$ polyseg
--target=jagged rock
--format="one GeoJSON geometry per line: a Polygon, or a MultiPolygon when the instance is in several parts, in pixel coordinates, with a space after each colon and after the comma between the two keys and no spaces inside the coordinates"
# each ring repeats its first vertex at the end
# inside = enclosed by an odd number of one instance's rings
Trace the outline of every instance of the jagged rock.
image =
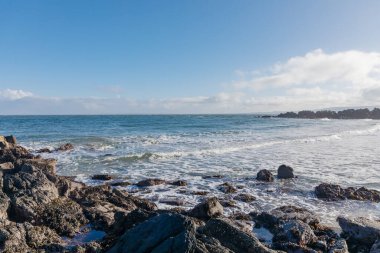
{"type": "Polygon", "coordinates": [[[186,203],[185,202],[183,199],[175,198],[163,198],[165,199],[160,199],[159,202],[167,205],[176,206],[182,206],[186,203]]]}
{"type": "Polygon", "coordinates": [[[73,236],[80,231],[80,228],[88,222],[83,213],[81,206],[75,202],[69,199],[65,198],[58,198],[49,203],[42,206],[38,208],[37,213],[37,217],[36,224],[43,225],[47,226],[55,230],[59,234],[65,236],[73,236]]]}
{"type": "Polygon", "coordinates": [[[165,214],[161,214],[143,222],[125,232],[111,249],[106,252],[111,253],[123,253],[132,252],[136,253],[155,252],[194,252],[196,239],[195,236],[195,231],[196,227],[194,222],[188,217],[178,214],[167,213],[165,214]]]}
{"type": "Polygon", "coordinates": [[[363,187],[357,189],[352,187],[347,188],[345,189],[338,185],[323,183],[315,187],[315,193],[318,198],[330,201],[334,201],[347,199],[364,201],[366,200],[374,202],[380,202],[380,192],[375,190],[370,190],[363,187]]]}
{"type": "Polygon", "coordinates": [[[64,144],[60,146],[56,149],[54,150],[57,151],[69,151],[74,149],[74,147],[71,143],[68,143],[64,144]]]}
{"type": "Polygon", "coordinates": [[[107,181],[113,179],[113,176],[112,175],[104,174],[95,174],[97,175],[93,175],[91,178],[91,179],[96,180],[102,180],[107,181]]]}
{"type": "Polygon", "coordinates": [[[328,252],[329,253],[349,253],[348,247],[346,241],[343,239],[338,239],[334,241],[333,245],[330,246],[328,252]]]}
{"type": "Polygon", "coordinates": [[[31,154],[28,150],[23,147],[19,146],[11,146],[11,147],[0,149],[0,163],[3,163],[10,162],[14,164],[18,159],[31,159],[35,158],[35,156],[31,154]]]}
{"type": "Polygon", "coordinates": [[[178,180],[176,181],[170,182],[171,185],[178,186],[187,186],[187,182],[183,180],[178,180]]]}
{"type": "Polygon", "coordinates": [[[37,149],[36,153],[52,153],[52,150],[48,148],[42,148],[38,150],[37,149]]]}
{"type": "Polygon", "coordinates": [[[228,219],[215,218],[209,220],[206,225],[199,231],[207,236],[213,237],[219,241],[223,247],[227,248],[234,252],[260,253],[272,253],[276,251],[270,249],[265,246],[255,237],[251,234],[242,231],[228,219]]]}
{"type": "Polygon", "coordinates": [[[278,231],[275,235],[275,236],[273,240],[276,242],[294,243],[300,246],[304,247],[317,242],[318,239],[309,225],[299,220],[289,220],[282,223],[280,225],[278,231]]]}
{"type": "Polygon", "coordinates": [[[257,175],[256,179],[260,181],[271,182],[275,181],[274,180],[274,178],[272,174],[269,170],[263,169],[264,170],[260,170],[257,174],[257,175]]]}
{"type": "Polygon", "coordinates": [[[380,221],[374,221],[363,217],[359,217],[354,219],[351,219],[343,217],[338,217],[337,220],[343,232],[342,236],[348,238],[354,244],[358,243],[366,245],[370,248],[376,241],[376,240],[380,239],[380,221]]]}
{"type": "Polygon", "coordinates": [[[221,184],[218,186],[218,190],[219,190],[224,193],[228,194],[229,193],[236,193],[237,191],[237,189],[229,183],[228,182],[224,182],[226,183],[221,184]]]}
{"type": "Polygon", "coordinates": [[[59,197],[58,189],[55,186],[40,169],[30,165],[22,165],[20,171],[14,174],[4,174],[4,192],[9,196],[11,205],[10,218],[20,222],[27,221],[32,222],[35,217],[35,209],[42,205],[46,204],[59,197]]]}
{"type": "Polygon", "coordinates": [[[252,195],[245,193],[241,193],[234,197],[234,200],[236,200],[248,203],[252,202],[256,200],[256,197],[252,195]]]}
{"type": "Polygon", "coordinates": [[[165,184],[166,182],[165,180],[157,179],[145,179],[147,180],[143,180],[137,183],[136,185],[140,187],[145,187],[158,185],[165,184]]]}
{"type": "Polygon", "coordinates": [[[278,225],[282,222],[293,220],[298,220],[303,222],[311,226],[314,226],[320,222],[319,218],[315,213],[311,212],[306,209],[293,206],[282,206],[274,209],[269,212],[263,212],[254,219],[260,224],[268,228],[268,229],[272,229],[273,227],[278,225]]]}
{"type": "Polygon", "coordinates": [[[207,220],[211,218],[218,217],[222,215],[223,215],[223,207],[219,202],[217,198],[213,197],[214,198],[209,198],[197,205],[191,210],[189,211],[189,215],[200,219],[207,220]]]}
{"type": "Polygon", "coordinates": [[[57,160],[53,159],[19,159],[15,164],[15,169],[17,170],[21,170],[23,166],[32,166],[37,169],[41,170],[46,174],[56,175],[56,166],[57,160]]]}
{"type": "Polygon", "coordinates": [[[127,213],[137,208],[141,208],[147,210],[156,210],[157,208],[155,204],[146,200],[135,197],[116,189],[111,189],[111,187],[103,184],[102,186],[90,187],[75,191],[69,196],[82,206],[87,219],[97,228],[101,230],[108,230],[115,221],[115,213],[120,212],[127,213]]]}
{"type": "Polygon", "coordinates": [[[7,211],[9,207],[10,203],[9,197],[4,193],[3,193],[1,189],[0,190],[0,220],[3,219],[7,219],[8,217],[7,211]]]}
{"type": "Polygon", "coordinates": [[[280,165],[278,169],[278,173],[277,177],[280,179],[285,179],[294,178],[295,176],[293,170],[293,168],[289,166],[285,165],[280,165]]]}
{"type": "Polygon", "coordinates": [[[86,187],[84,183],[74,181],[74,180],[68,177],[62,176],[56,176],[54,181],[55,185],[57,188],[60,196],[63,196],[68,197],[72,193],[75,191],[77,191],[86,187]]]}

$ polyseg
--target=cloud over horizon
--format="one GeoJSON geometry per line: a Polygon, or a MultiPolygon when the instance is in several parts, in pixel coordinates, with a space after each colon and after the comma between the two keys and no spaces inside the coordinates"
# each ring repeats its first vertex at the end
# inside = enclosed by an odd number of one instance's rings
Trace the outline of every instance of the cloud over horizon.
{"type": "MultiPolygon", "coordinates": [[[[36,95],[30,91],[9,88],[0,91],[0,114],[112,114],[165,113],[246,113],[314,109],[333,107],[375,106],[380,104],[380,53],[353,50],[331,53],[327,53],[320,49],[309,52],[302,56],[292,57],[285,61],[276,63],[266,69],[246,71],[240,70],[236,71],[238,79],[229,83],[228,92],[222,89],[211,96],[200,95],[193,97],[155,98],[143,100],[119,96],[115,98],[111,97],[99,98],[94,97],[78,98],[43,97],[36,95]]],[[[101,90],[106,90],[110,93],[124,93],[124,88],[120,86],[101,86],[101,90]]]]}

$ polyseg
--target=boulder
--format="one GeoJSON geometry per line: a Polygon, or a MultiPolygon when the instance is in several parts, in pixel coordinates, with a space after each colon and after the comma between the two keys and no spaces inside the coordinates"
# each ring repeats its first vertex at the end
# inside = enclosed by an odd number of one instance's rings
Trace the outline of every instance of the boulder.
{"type": "Polygon", "coordinates": [[[252,202],[256,200],[256,197],[250,194],[244,193],[243,193],[236,195],[234,198],[234,200],[242,201],[243,202],[248,203],[252,202]]]}
{"type": "Polygon", "coordinates": [[[293,170],[293,168],[289,166],[285,165],[280,165],[278,169],[278,173],[277,177],[280,179],[285,179],[294,178],[295,176],[293,170]]]}
{"type": "Polygon", "coordinates": [[[372,246],[370,250],[370,253],[379,253],[380,251],[380,239],[378,239],[372,246]]]}
{"type": "Polygon", "coordinates": [[[363,217],[359,217],[354,219],[351,219],[343,217],[338,217],[337,220],[339,224],[343,231],[342,236],[350,239],[354,244],[357,243],[363,244],[371,248],[376,241],[376,240],[380,239],[380,221],[369,220],[369,219],[363,217]]]}
{"type": "Polygon", "coordinates": [[[224,182],[226,183],[221,184],[218,186],[218,190],[219,190],[224,193],[226,194],[231,193],[236,193],[237,191],[237,189],[229,183],[228,182],[224,182]]]}
{"type": "Polygon", "coordinates": [[[69,143],[65,143],[67,144],[64,144],[55,149],[55,151],[69,151],[74,149],[74,148],[73,144],[69,143]]]}
{"type": "Polygon", "coordinates": [[[191,210],[188,213],[190,216],[205,220],[207,220],[211,218],[218,217],[223,215],[223,206],[221,205],[216,197],[212,197],[205,200],[201,203],[197,205],[191,210]]]}
{"type": "Polygon", "coordinates": [[[120,238],[112,248],[107,251],[109,253],[123,253],[132,252],[136,253],[155,252],[195,252],[195,242],[196,244],[195,231],[196,227],[194,221],[187,217],[179,214],[165,213],[151,218],[126,231],[120,238]]]}
{"type": "Polygon", "coordinates": [[[113,179],[113,176],[112,175],[104,174],[98,174],[94,175],[90,178],[94,180],[98,180],[107,181],[113,179]]]}
{"type": "Polygon", "coordinates": [[[170,182],[171,185],[178,186],[187,186],[188,184],[186,181],[182,180],[176,180],[178,181],[174,181],[170,182]]]}
{"type": "Polygon", "coordinates": [[[328,253],[349,253],[348,247],[346,242],[345,240],[340,238],[340,239],[335,240],[333,244],[329,247],[328,253]]]}
{"type": "Polygon", "coordinates": [[[258,181],[273,182],[274,180],[273,174],[268,170],[264,169],[262,170],[261,170],[257,173],[257,177],[256,178],[258,181]]]}
{"type": "Polygon", "coordinates": [[[0,189],[0,220],[4,220],[8,218],[8,216],[7,212],[10,205],[10,201],[8,196],[0,189]]]}
{"type": "Polygon", "coordinates": [[[48,148],[42,148],[38,150],[37,149],[36,153],[53,153],[51,152],[53,151],[48,148]]]}
{"type": "Polygon", "coordinates": [[[136,185],[140,187],[146,187],[158,185],[165,184],[166,182],[165,180],[157,179],[145,179],[147,180],[143,180],[137,183],[136,185]]]}
{"type": "Polygon", "coordinates": [[[310,245],[316,243],[318,239],[309,225],[299,220],[289,220],[280,224],[278,231],[275,235],[273,241],[277,242],[294,243],[302,247],[310,245]]]}
{"type": "Polygon", "coordinates": [[[270,249],[265,246],[255,237],[251,233],[247,233],[241,230],[228,219],[217,218],[213,218],[208,221],[205,226],[201,228],[200,232],[209,237],[213,237],[219,241],[223,247],[227,248],[233,252],[259,253],[272,253],[276,251],[270,249]]]}
{"type": "Polygon", "coordinates": [[[380,192],[375,190],[371,190],[363,187],[359,188],[355,188],[351,187],[345,189],[338,185],[325,183],[322,183],[315,188],[315,193],[318,198],[329,201],[334,201],[348,199],[354,200],[365,201],[380,202],[380,192]]]}

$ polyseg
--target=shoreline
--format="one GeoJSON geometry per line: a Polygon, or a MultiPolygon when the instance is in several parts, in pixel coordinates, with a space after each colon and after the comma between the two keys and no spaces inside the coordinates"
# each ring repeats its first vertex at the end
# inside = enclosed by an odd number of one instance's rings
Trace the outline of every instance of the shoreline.
{"type": "MultiPolygon", "coordinates": [[[[71,178],[57,175],[55,169],[56,161],[32,154],[23,147],[18,146],[13,136],[0,138],[0,155],[2,179],[1,183],[2,189],[0,203],[0,235],[6,235],[0,238],[0,249],[4,252],[32,252],[40,250],[47,252],[148,252],[147,248],[154,249],[158,252],[280,252],[281,250],[291,252],[298,250],[305,252],[346,252],[359,249],[369,250],[380,236],[380,222],[368,220],[351,220],[341,217],[338,221],[345,234],[339,235],[332,228],[324,227],[319,217],[301,206],[283,206],[270,211],[257,213],[246,209],[244,213],[227,214],[224,210],[230,203],[225,203],[220,199],[207,195],[203,201],[189,210],[183,210],[179,205],[169,210],[158,209],[155,203],[110,185],[90,186],[75,181],[71,178]],[[355,238],[358,221],[364,224],[363,231],[375,231],[375,237],[355,238]],[[78,242],[82,245],[68,245],[68,241],[72,240],[81,235],[85,237],[87,232],[99,241],[78,242]],[[261,240],[253,231],[269,234],[270,241],[261,240]],[[91,233],[103,236],[99,239],[91,233]],[[228,235],[219,231],[229,231],[228,235]],[[148,235],[150,239],[146,239],[143,235],[148,235]]],[[[348,188],[344,189],[337,185],[325,184],[321,183],[316,189],[316,196],[331,201],[345,201],[349,199],[364,201],[380,202],[380,192],[363,188],[348,188]]],[[[187,181],[167,182],[161,179],[148,179],[137,183],[136,186],[145,189],[155,185],[166,184],[179,187],[186,187],[187,181]]],[[[237,194],[241,200],[255,202],[255,196],[238,193],[239,188],[226,182],[217,186],[225,194],[237,194]]],[[[277,177],[283,180],[292,180],[295,176],[293,169],[285,164],[279,167],[277,177]]],[[[256,180],[270,184],[274,180],[274,176],[270,171],[262,170],[257,173],[256,180]]],[[[56,152],[66,152],[74,147],[67,144],[57,148],[56,152]]],[[[94,175],[96,179],[108,181],[111,177],[107,175],[94,175]]]]}

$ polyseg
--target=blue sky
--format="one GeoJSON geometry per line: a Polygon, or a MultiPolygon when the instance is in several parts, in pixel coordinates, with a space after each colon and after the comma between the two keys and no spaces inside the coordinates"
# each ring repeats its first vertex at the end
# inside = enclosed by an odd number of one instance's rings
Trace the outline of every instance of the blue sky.
{"type": "Polygon", "coordinates": [[[380,34],[378,30],[380,26],[380,1],[360,1],[340,0],[332,1],[276,0],[261,1],[247,0],[137,1],[55,0],[35,1],[0,0],[0,114],[151,113],[206,113],[257,112],[308,109],[341,106],[378,105],[380,94],[380,34]]]}

